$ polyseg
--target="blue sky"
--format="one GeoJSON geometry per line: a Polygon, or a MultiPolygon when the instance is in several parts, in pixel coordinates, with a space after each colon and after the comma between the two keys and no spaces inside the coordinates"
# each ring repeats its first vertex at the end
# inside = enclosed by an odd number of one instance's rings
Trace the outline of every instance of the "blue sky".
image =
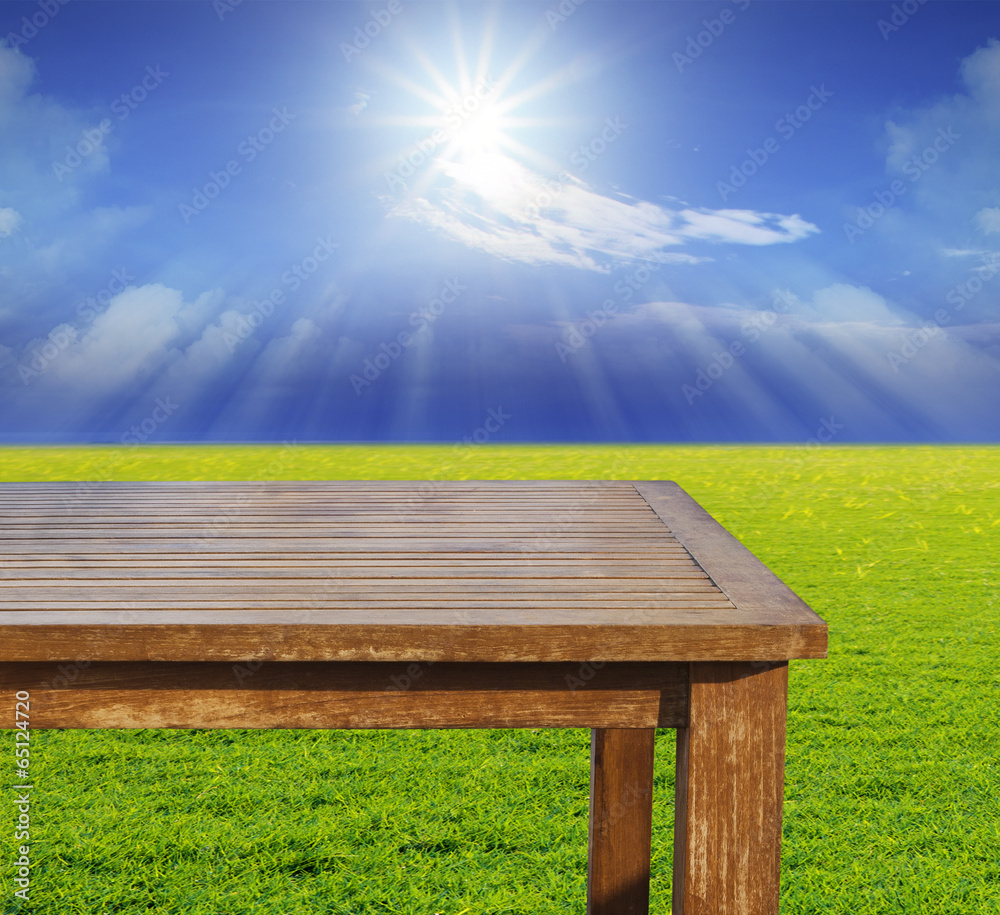
{"type": "Polygon", "coordinates": [[[989,2],[517,2],[110,2],[44,0],[0,5],[0,441],[495,441],[997,441],[1000,427],[1000,16],[989,2]]]}

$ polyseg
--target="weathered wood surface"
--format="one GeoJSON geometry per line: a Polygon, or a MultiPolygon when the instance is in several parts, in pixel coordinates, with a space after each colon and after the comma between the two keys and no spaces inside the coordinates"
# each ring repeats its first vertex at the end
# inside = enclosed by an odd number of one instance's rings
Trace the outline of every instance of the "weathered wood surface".
{"type": "MultiPolygon", "coordinates": [[[[432,483],[336,482],[0,483],[0,660],[230,661],[244,659],[278,661],[437,661],[442,662],[671,661],[808,657],[825,655],[825,626],[778,581],[734,597],[714,580],[741,557],[739,545],[723,531],[694,549],[671,531],[661,484],[612,481],[473,481],[432,483]],[[721,557],[712,573],[705,569],[715,553],[721,557]]],[[[692,514],[674,495],[672,510],[692,514]]]]}
{"type": "Polygon", "coordinates": [[[673,875],[673,912],[677,915],[778,915],[788,664],[784,662],[772,664],[732,663],[691,663],[689,725],[678,730],[673,875]]]}
{"type": "Polygon", "coordinates": [[[649,901],[655,729],[641,727],[593,729],[591,743],[591,767],[587,915],[648,915],[649,901]]]}
{"type": "Polygon", "coordinates": [[[777,616],[800,628],[811,643],[826,646],[826,624],[817,614],[675,483],[664,481],[635,483],[637,490],[688,551],[698,558],[699,565],[739,609],[739,616],[755,617],[765,614],[777,616]]]}
{"type": "Polygon", "coordinates": [[[687,723],[687,664],[625,662],[598,666],[566,662],[551,664],[431,664],[412,662],[288,662],[268,663],[98,662],[86,665],[17,662],[0,664],[0,693],[13,709],[15,691],[30,692],[32,728],[353,728],[678,727],[687,723]]]}

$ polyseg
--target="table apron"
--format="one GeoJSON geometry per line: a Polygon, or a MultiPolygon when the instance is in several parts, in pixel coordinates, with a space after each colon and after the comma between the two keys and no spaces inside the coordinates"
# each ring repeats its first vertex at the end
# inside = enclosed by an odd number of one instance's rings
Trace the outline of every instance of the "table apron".
{"type": "Polygon", "coordinates": [[[29,693],[31,728],[129,729],[134,728],[489,728],[555,727],[620,728],[679,728],[688,726],[689,664],[682,662],[264,662],[251,660],[240,662],[0,662],[0,691],[7,707],[12,709],[17,692],[29,693]]]}

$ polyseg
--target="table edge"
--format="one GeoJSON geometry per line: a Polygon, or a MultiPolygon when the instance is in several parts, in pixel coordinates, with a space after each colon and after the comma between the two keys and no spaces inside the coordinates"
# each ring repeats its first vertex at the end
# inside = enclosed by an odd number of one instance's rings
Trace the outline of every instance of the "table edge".
{"type": "Polygon", "coordinates": [[[826,657],[828,628],[826,622],[759,559],[714,518],[675,481],[632,481],[636,491],[712,580],[740,611],[772,614],[776,611],[787,617],[789,626],[814,630],[809,640],[824,647],[822,657],[826,657]]]}

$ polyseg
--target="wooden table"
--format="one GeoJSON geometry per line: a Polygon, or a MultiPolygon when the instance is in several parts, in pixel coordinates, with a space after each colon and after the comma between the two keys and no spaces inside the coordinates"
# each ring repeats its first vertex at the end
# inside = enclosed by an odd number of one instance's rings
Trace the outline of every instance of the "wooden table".
{"type": "Polygon", "coordinates": [[[609,481],[375,482],[0,483],[0,689],[10,710],[17,691],[30,691],[31,728],[438,728],[587,727],[592,729],[588,912],[594,915],[648,912],[655,728],[677,728],[677,753],[673,915],[761,915],[778,912],[788,659],[826,657],[825,623],[674,483],[609,481]]]}

